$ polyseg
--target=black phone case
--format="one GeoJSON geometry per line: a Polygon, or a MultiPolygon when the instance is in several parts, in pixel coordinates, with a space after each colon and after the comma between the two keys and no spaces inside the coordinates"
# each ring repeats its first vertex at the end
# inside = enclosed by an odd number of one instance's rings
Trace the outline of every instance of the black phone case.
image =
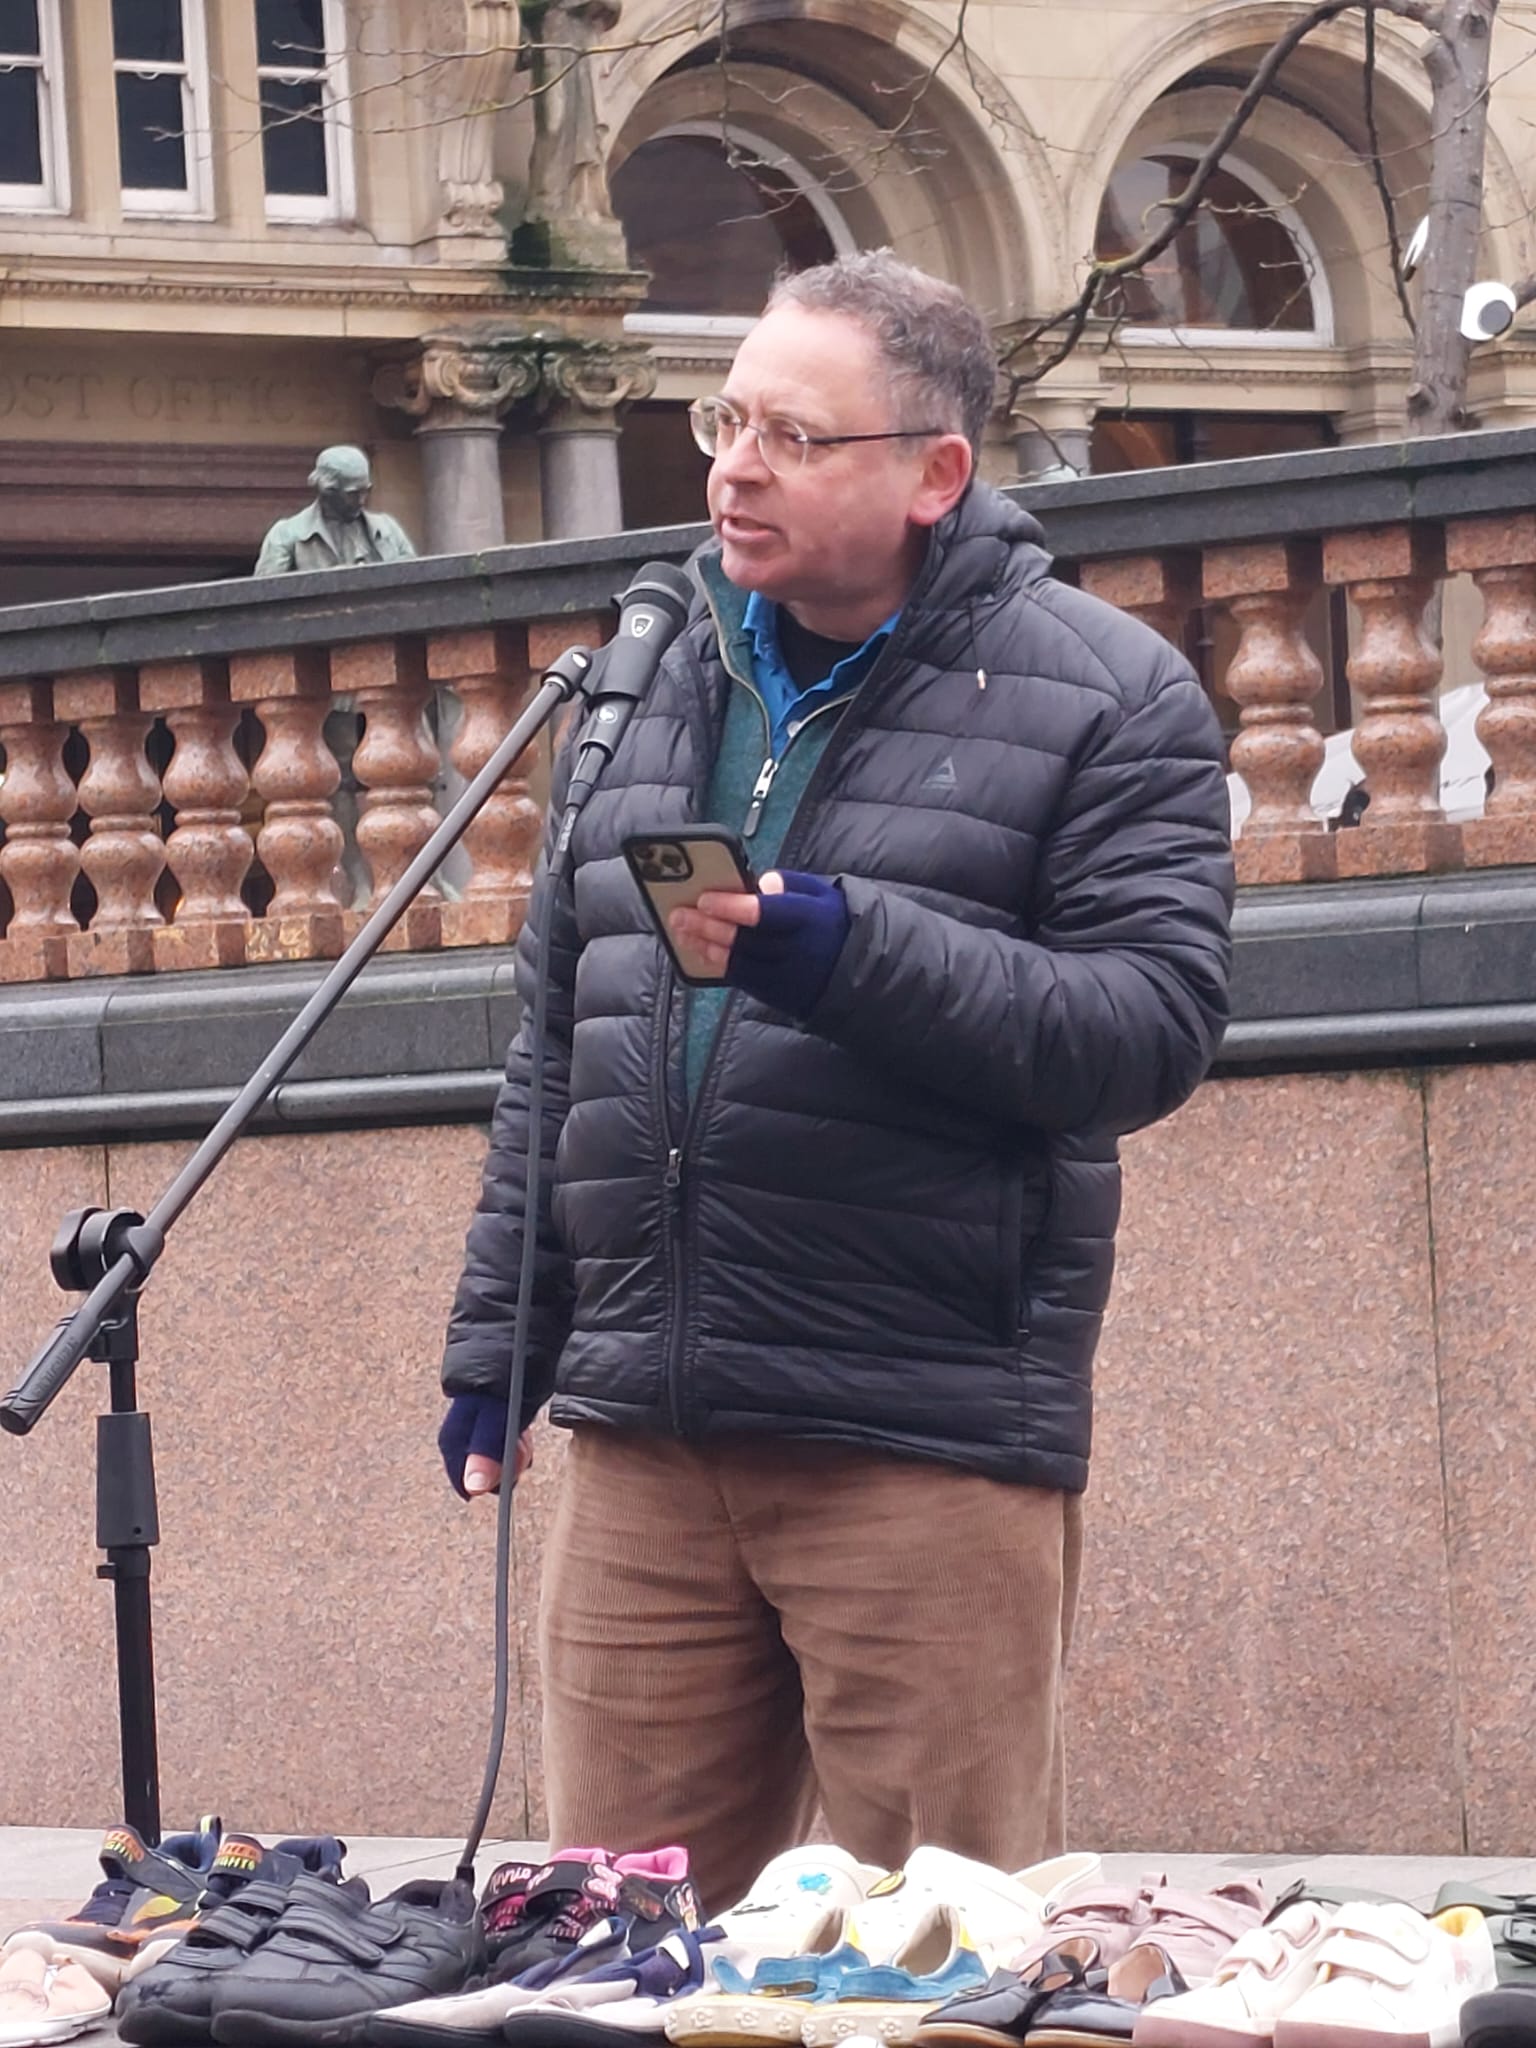
{"type": "Polygon", "coordinates": [[[720,986],[724,977],[697,971],[700,963],[681,954],[665,922],[671,909],[692,905],[705,890],[722,889],[754,893],[757,884],[740,835],[719,825],[694,825],[674,831],[627,835],[622,844],[623,854],[679,978],[691,986],[720,986]]]}

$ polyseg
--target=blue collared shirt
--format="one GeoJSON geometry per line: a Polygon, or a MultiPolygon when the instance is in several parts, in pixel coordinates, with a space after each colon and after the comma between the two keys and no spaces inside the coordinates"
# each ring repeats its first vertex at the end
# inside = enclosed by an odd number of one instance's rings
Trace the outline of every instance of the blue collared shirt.
{"type": "Polygon", "coordinates": [[[868,672],[900,618],[900,609],[892,614],[857,649],[836,663],[826,678],[799,691],[785,663],[779,640],[777,604],[754,591],[748,597],[742,624],[751,641],[753,679],[768,711],[773,758],[781,759],[800,723],[821,705],[854,690],[868,672]]]}

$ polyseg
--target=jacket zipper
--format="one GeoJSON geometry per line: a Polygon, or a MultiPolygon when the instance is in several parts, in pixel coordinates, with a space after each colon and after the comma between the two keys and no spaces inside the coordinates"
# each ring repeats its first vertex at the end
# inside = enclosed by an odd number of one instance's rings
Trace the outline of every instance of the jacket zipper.
{"type": "MultiPolygon", "coordinates": [[[[657,1080],[668,1147],[663,1174],[663,1228],[667,1244],[674,1310],[666,1341],[668,1410],[674,1432],[683,1438],[691,1434],[685,1418],[684,1383],[687,1367],[687,1321],[682,1311],[687,1265],[687,1192],[684,1175],[691,1142],[709,1098],[717,1067],[717,1056],[743,1000],[741,991],[731,991],[724,1004],[679,1143],[673,1145],[667,1106],[666,1025],[670,1020],[673,979],[668,967],[663,1027],[658,1033],[657,1080]]],[[[765,700],[750,679],[741,676],[728,662],[722,635],[719,655],[729,677],[747,689],[762,710],[768,750],[750,799],[741,834],[748,841],[754,836],[783,757],[773,754],[772,725],[765,700]]],[[[789,744],[811,719],[837,707],[851,708],[851,702],[836,698],[810,712],[799,724],[789,744]]],[[[895,643],[902,637],[898,631],[877,658],[856,695],[878,674],[895,643]]],[[[800,802],[824,773],[825,757],[817,763],[800,802]]]]}

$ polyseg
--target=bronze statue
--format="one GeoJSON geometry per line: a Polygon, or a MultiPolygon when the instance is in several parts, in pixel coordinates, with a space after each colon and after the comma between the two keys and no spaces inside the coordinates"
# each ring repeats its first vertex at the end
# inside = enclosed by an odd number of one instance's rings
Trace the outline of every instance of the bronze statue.
{"type": "Polygon", "coordinates": [[[417,552],[401,525],[388,515],[368,512],[364,507],[373,483],[367,456],[357,447],[339,445],[322,450],[308,480],[316,493],[314,502],[299,514],[277,521],[266,534],[253,574],[259,576],[413,558],[417,552]]]}

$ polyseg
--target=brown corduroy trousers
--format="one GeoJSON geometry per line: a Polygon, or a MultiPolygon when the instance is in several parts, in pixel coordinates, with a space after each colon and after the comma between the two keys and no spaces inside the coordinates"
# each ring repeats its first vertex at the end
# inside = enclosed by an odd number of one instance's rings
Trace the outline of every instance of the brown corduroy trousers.
{"type": "Polygon", "coordinates": [[[589,1426],[575,1430],[544,1565],[540,1634],[544,1690],[544,1754],[552,1846],[601,1844],[619,1853],[677,1841],[687,1846],[706,1911],[734,1904],[769,1857],[808,1836],[819,1800],[831,1837],[866,1863],[897,1868],[916,1844],[929,1841],[1011,1870],[1063,1849],[1062,1670],[1074,1616],[1081,1550],[1081,1499],[860,1449],[775,1438],[699,1445],[589,1426]]]}

